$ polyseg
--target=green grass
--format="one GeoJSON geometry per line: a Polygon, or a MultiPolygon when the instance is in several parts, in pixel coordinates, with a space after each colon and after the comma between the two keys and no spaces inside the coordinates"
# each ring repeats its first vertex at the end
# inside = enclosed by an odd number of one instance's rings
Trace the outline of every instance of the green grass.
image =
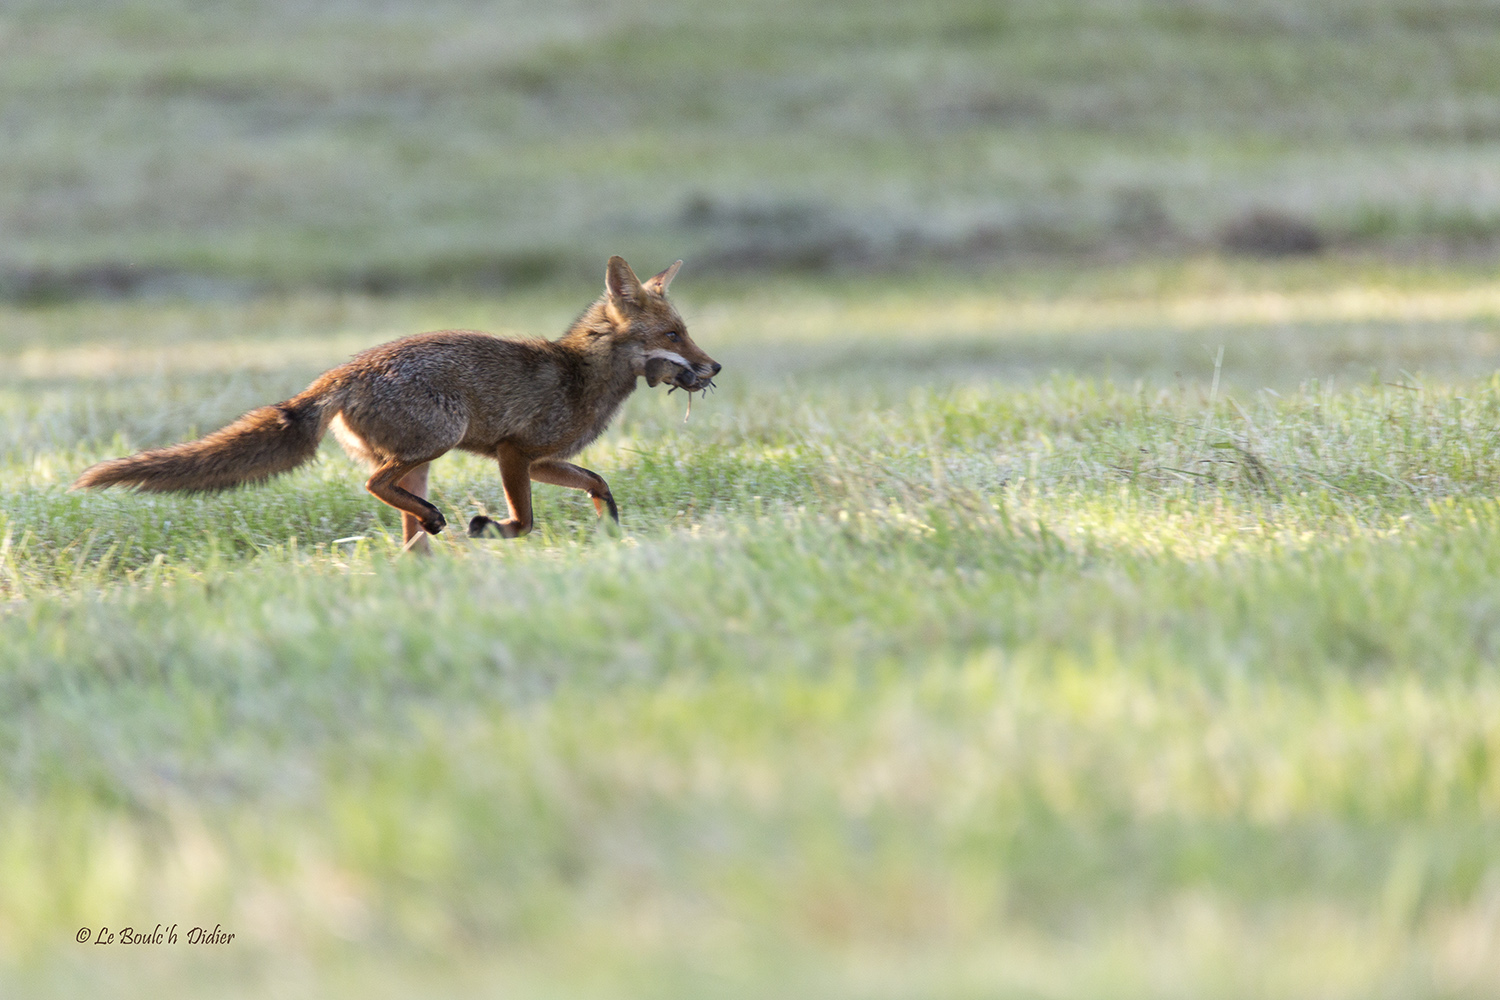
{"type": "MultiPolygon", "coordinates": [[[[356,3],[11,0],[0,11],[0,994],[20,996],[1086,998],[1476,998],[1500,995],[1500,457],[1500,289],[1491,260],[1500,232],[1500,11],[1492,0],[1085,0],[528,4],[438,0],[356,3]],[[726,369],[706,400],[641,391],[581,460],[611,481],[624,530],[601,529],[585,496],[537,487],[538,531],[510,544],[439,536],[432,559],[400,558],[397,521],[338,450],[263,488],[202,497],[66,492],[91,461],[191,438],[296,390],[363,347],[429,328],[558,333],[597,290],[605,256],[618,251],[649,272],[686,257],[674,294],[697,339],[726,369]],[[1266,264],[1205,255],[1256,208],[1311,227],[1334,254],[1266,264]],[[234,932],[225,947],[78,945],[77,931],[163,925],[234,932]]],[[[454,455],[434,465],[433,497],[453,522],[504,506],[492,464],[454,455]]]]}
{"type": "MultiPolygon", "coordinates": [[[[1087,271],[1032,271],[965,282],[946,277],[680,286],[696,340],[725,364],[721,392],[693,404],[643,390],[582,461],[607,476],[623,510],[623,534],[598,529],[587,498],[538,487],[538,533],[510,544],[439,537],[431,560],[398,557],[395,519],[360,489],[361,474],[337,452],[264,488],[205,497],[66,493],[66,482],[90,460],[191,435],[302,387],[315,372],[370,342],[440,324],[543,332],[563,326],[589,291],[542,289],[509,300],[301,296],[236,303],[79,304],[0,312],[7,339],[0,398],[0,984],[27,997],[156,990],[168,995],[1038,997],[1488,997],[1500,986],[1500,678],[1500,505],[1495,502],[1500,296],[1491,274],[1343,262],[1268,266],[1199,261],[1087,271]],[[78,927],[221,924],[238,938],[220,949],[75,945],[78,927]]],[[[457,455],[434,465],[434,496],[452,520],[503,504],[493,468],[457,455]]]]}
{"type": "Polygon", "coordinates": [[[489,3],[471,0],[309,5],[291,0],[206,5],[175,0],[16,0],[0,13],[0,233],[0,294],[38,299],[107,290],[123,274],[154,293],[200,295],[316,285],[394,290],[464,284],[517,286],[555,275],[593,274],[608,253],[738,267],[893,267],[930,259],[968,262],[1015,254],[1114,254],[1202,248],[1242,213],[1261,205],[1310,220],[1336,245],[1493,251],[1500,231],[1500,193],[1492,172],[1500,131],[1500,16],[1493,0],[1141,0],[929,0],[925,3],[621,0],[605,5],[489,3]]]}

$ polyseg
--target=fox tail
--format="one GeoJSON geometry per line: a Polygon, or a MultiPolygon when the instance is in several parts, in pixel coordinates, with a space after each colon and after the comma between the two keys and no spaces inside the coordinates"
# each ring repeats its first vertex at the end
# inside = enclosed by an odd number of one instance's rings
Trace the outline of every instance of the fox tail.
{"type": "Polygon", "coordinates": [[[264,481],[307,462],[315,455],[320,441],[338,407],[323,394],[309,391],[287,401],[254,409],[227,426],[196,441],[145,451],[133,456],[104,461],[85,470],[72,485],[72,490],[128,485],[146,491],[213,491],[264,481]]]}

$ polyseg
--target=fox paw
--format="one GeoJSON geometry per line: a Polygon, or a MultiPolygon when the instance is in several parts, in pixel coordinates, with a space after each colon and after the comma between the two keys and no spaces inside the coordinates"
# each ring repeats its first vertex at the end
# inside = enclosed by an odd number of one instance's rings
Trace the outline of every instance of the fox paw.
{"type": "Polygon", "coordinates": [[[608,515],[615,524],[619,523],[618,507],[611,494],[607,491],[601,494],[591,494],[597,513],[602,518],[607,511],[608,515]]]}
{"type": "Polygon", "coordinates": [[[429,534],[438,534],[447,524],[445,517],[438,511],[434,509],[429,517],[421,522],[423,530],[429,534]]]}
{"type": "Polygon", "coordinates": [[[476,515],[469,523],[468,536],[472,538],[494,537],[509,538],[515,538],[528,533],[530,529],[529,525],[523,528],[514,520],[498,521],[482,515],[476,515]]]}

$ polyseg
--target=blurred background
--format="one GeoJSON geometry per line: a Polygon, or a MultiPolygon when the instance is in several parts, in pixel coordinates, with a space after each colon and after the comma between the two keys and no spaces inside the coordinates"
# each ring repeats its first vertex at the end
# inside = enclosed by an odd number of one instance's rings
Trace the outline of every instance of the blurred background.
{"type": "Polygon", "coordinates": [[[484,0],[238,0],[8,0],[0,6],[0,297],[21,303],[136,294],[217,298],[315,287],[386,294],[429,289],[507,289],[597,271],[615,251],[652,268],[681,255],[697,274],[992,269],[1019,260],[1099,260],[1203,253],[1488,256],[1500,246],[1500,4],[1490,0],[954,0],[874,4],[842,0],[565,0],[544,4],[484,0]]]}

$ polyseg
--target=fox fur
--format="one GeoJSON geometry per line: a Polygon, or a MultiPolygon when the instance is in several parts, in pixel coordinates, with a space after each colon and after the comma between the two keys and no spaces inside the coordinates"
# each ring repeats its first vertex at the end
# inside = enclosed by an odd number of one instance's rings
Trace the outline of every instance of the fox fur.
{"type": "Polygon", "coordinates": [[[405,547],[425,551],[427,534],[438,534],[448,522],[426,498],[428,463],[455,447],[497,459],[509,510],[506,521],[476,515],[469,524],[469,536],[518,537],[532,530],[531,481],[586,490],[599,512],[618,520],[618,509],[606,481],[596,473],[565,461],[596,438],[644,376],[652,387],[665,381],[691,392],[707,388],[722,367],[694,344],[666,292],[682,261],[642,282],[621,257],[608,259],[605,291],[557,341],[504,339],[476,331],[452,330],[410,336],[368,350],[319,377],[303,392],[286,401],[256,409],[202,439],[98,463],[80,474],[73,489],[124,486],[153,491],[211,491],[264,481],[313,459],[323,435],[331,430],[347,452],[373,470],[365,487],[378,499],[402,512],[405,547]]]}

